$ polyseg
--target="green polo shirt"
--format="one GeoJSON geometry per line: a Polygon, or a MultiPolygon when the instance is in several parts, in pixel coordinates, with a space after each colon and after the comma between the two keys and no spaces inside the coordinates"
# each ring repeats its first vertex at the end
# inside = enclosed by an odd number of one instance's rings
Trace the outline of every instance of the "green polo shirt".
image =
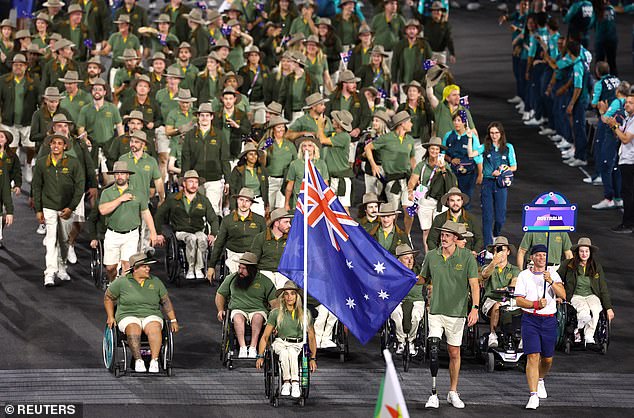
{"type": "MultiPolygon", "coordinates": [[[[294,181],[292,202],[289,202],[290,207],[294,208],[298,194],[299,194],[304,176],[305,161],[302,159],[295,159],[290,165],[287,174],[286,181],[294,181]]],[[[328,181],[330,177],[328,169],[324,161],[320,159],[312,161],[324,180],[328,181]]]]}
{"type": "Polygon", "coordinates": [[[415,140],[407,133],[401,141],[396,133],[392,131],[381,136],[373,142],[374,149],[379,152],[382,167],[387,175],[405,173],[409,173],[411,169],[410,158],[415,156],[414,146],[415,140]]]}
{"type": "Polygon", "coordinates": [[[13,110],[14,116],[14,122],[15,120],[17,125],[22,119],[24,108],[24,101],[26,80],[24,76],[19,82],[15,78],[13,79],[14,87],[14,106],[13,110]]]}
{"type": "Polygon", "coordinates": [[[159,103],[160,107],[161,114],[165,118],[173,109],[179,110],[178,102],[174,100],[176,93],[172,94],[166,87],[156,92],[155,100],[159,103]]]}
{"type": "Polygon", "coordinates": [[[330,175],[334,177],[352,177],[353,173],[348,160],[349,154],[349,148],[351,141],[350,135],[346,132],[335,133],[331,138],[332,147],[325,147],[322,149],[326,154],[324,159],[328,168],[330,175]]]}
{"type": "Polygon", "coordinates": [[[111,47],[112,56],[113,62],[117,65],[123,65],[123,61],[118,58],[122,56],[125,49],[132,49],[136,51],[140,50],[140,42],[137,36],[133,34],[129,34],[125,39],[120,32],[116,32],[111,35],[107,42],[111,47]]]}
{"type": "Polygon", "coordinates": [[[317,58],[313,61],[307,58],[307,62],[306,71],[308,71],[314,82],[319,85],[323,85],[324,81],[323,76],[324,72],[327,68],[327,61],[324,55],[323,61],[317,58]]]}
{"type": "Polygon", "coordinates": [[[404,297],[403,302],[413,302],[424,301],[423,294],[424,284],[415,284],[410,290],[406,296],[404,297]]]}
{"type": "MultiPolygon", "coordinates": [[[[438,105],[434,111],[434,117],[436,124],[435,124],[438,137],[443,138],[446,134],[454,129],[453,124],[452,117],[452,113],[446,101],[443,101],[438,105]]],[[[473,129],[475,127],[470,111],[462,106],[458,106],[458,110],[465,110],[467,114],[468,122],[469,127],[473,129]]]]}
{"type": "Polygon", "coordinates": [[[375,45],[383,45],[386,51],[391,51],[404,31],[405,22],[402,16],[398,14],[394,15],[390,23],[388,23],[386,19],[385,13],[378,13],[373,19],[371,23],[371,27],[375,35],[374,42],[375,45]]]}
{"type": "Polygon", "coordinates": [[[499,302],[502,301],[502,295],[493,293],[494,290],[509,286],[513,278],[515,278],[519,275],[520,271],[518,267],[509,263],[502,269],[495,267],[492,274],[486,282],[485,287],[485,297],[490,298],[499,302]]]}
{"type": "Polygon", "coordinates": [[[189,89],[193,91],[197,75],[200,71],[198,67],[197,67],[192,64],[187,65],[189,66],[184,67],[179,64],[176,64],[180,70],[181,74],[184,78],[179,84],[179,88],[184,89],[189,89]]]}
{"type": "Polygon", "coordinates": [[[564,252],[571,249],[572,245],[569,235],[565,232],[527,232],[523,237],[519,247],[529,253],[532,246],[540,244],[546,245],[548,240],[548,236],[550,233],[550,239],[548,247],[548,262],[558,264],[561,262],[564,252]]]}
{"type": "Polygon", "coordinates": [[[243,311],[247,314],[260,311],[269,312],[269,301],[276,300],[275,291],[275,287],[269,278],[258,272],[250,286],[246,289],[242,289],[237,286],[237,281],[240,280],[237,271],[224,280],[216,292],[229,300],[228,307],[231,311],[237,309],[243,311]]]}
{"type": "Polygon", "coordinates": [[[394,237],[394,229],[391,231],[386,235],[384,230],[383,230],[382,226],[379,226],[376,236],[378,243],[385,249],[389,251],[392,245],[394,237]]]}
{"type": "Polygon", "coordinates": [[[420,275],[432,283],[433,289],[430,305],[430,314],[462,318],[466,317],[468,310],[468,301],[470,288],[468,278],[478,278],[477,262],[469,250],[456,247],[455,252],[445,260],[441,248],[427,252],[420,275]]]}
{"type": "Polygon", "coordinates": [[[119,161],[123,161],[127,162],[128,170],[135,172],[135,174],[130,176],[129,184],[139,193],[139,198],[143,194],[147,206],[149,199],[150,189],[153,185],[152,180],[159,180],[161,176],[157,161],[155,158],[144,152],[139,160],[136,160],[131,151],[119,157],[119,161]]]}
{"type": "Polygon", "coordinates": [[[289,90],[292,98],[291,103],[291,110],[294,111],[301,111],[301,110],[305,104],[305,97],[306,79],[305,74],[298,78],[293,76],[291,79],[291,85],[289,90]]]}
{"type": "MultiPolygon", "coordinates": [[[[280,308],[275,308],[270,313],[267,320],[267,325],[271,325],[277,332],[277,337],[282,339],[291,338],[303,338],[303,315],[301,315],[297,312],[292,313],[285,310],[281,313],[281,320],[280,317],[280,308]]],[[[310,312],[307,312],[308,323],[312,327],[313,321],[310,312]]]]}
{"type": "MultiPolygon", "coordinates": [[[[148,201],[140,196],[131,184],[127,189],[122,191],[115,184],[103,190],[100,199],[99,204],[111,202],[118,198],[124,193],[130,193],[134,195],[133,199],[122,203],[110,214],[106,216],[106,224],[109,229],[121,232],[128,231],[137,228],[141,225],[141,211],[148,209],[148,201]]],[[[135,177],[132,174],[130,178],[135,177]]]]}
{"type": "Polygon", "coordinates": [[[284,235],[278,239],[274,236],[269,228],[255,236],[253,241],[251,251],[258,257],[258,270],[278,272],[279,262],[286,247],[287,237],[288,236],[284,235]]]}
{"type": "MultiPolygon", "coordinates": [[[[265,150],[267,163],[266,168],[270,177],[282,177],[292,161],[297,158],[297,150],[294,144],[288,140],[284,139],[280,142],[274,141],[273,145],[265,150]]],[[[266,139],[265,137],[260,143],[258,147],[261,149],[266,139]]]]}
{"type": "MultiPolygon", "coordinates": [[[[297,132],[303,132],[303,131],[315,133],[316,134],[318,130],[316,122],[314,118],[310,115],[308,111],[304,115],[299,118],[289,126],[289,130],[297,132]]],[[[324,129],[326,135],[330,135],[333,130],[332,125],[330,119],[326,119],[326,123],[324,129]]]]}
{"type": "Polygon", "coordinates": [[[165,122],[165,126],[171,126],[177,128],[186,124],[194,120],[195,118],[193,113],[191,110],[185,113],[183,113],[177,105],[177,108],[170,111],[167,115],[165,122]]]}
{"type": "Polygon", "coordinates": [[[117,299],[117,306],[115,320],[118,322],[127,317],[133,317],[144,318],[153,315],[163,318],[160,306],[161,298],[168,294],[166,287],[160,279],[152,275],[144,281],[142,287],[133,277],[131,272],[126,275],[119,277],[112,282],[108,288],[108,292],[117,299]]]}
{"type": "Polygon", "coordinates": [[[65,110],[70,114],[72,121],[78,121],[80,111],[83,107],[92,102],[92,98],[91,94],[80,88],[75,96],[71,97],[68,93],[65,93],[64,96],[60,102],[60,107],[65,110]]]}
{"type": "Polygon", "coordinates": [[[589,296],[593,294],[591,286],[591,281],[590,277],[586,273],[586,268],[580,265],[578,267],[576,288],[574,290],[574,295],[585,297],[589,296]]]}
{"type": "Polygon", "coordinates": [[[235,210],[229,215],[223,217],[217,238],[212,251],[209,261],[209,265],[214,266],[220,258],[221,252],[226,248],[234,252],[242,253],[251,250],[251,245],[255,236],[266,229],[266,222],[263,216],[251,212],[244,219],[238,216],[237,210],[235,210]]]}
{"type": "Polygon", "coordinates": [[[339,31],[338,31],[343,45],[354,45],[357,41],[357,30],[354,22],[352,19],[346,20],[342,17],[339,19],[335,19],[335,26],[338,26],[339,31]]]}
{"type": "Polygon", "coordinates": [[[308,23],[302,16],[298,16],[292,21],[290,29],[289,34],[292,35],[296,33],[303,33],[306,38],[313,34],[308,23]]]}
{"type": "Polygon", "coordinates": [[[104,104],[98,111],[92,102],[81,108],[77,122],[77,126],[85,129],[96,145],[103,146],[109,142],[115,136],[115,124],[123,123],[117,107],[109,102],[104,102],[104,104]]]}
{"type": "Polygon", "coordinates": [[[419,175],[420,184],[424,185],[428,185],[432,173],[434,168],[428,164],[427,158],[425,158],[419,162],[414,169],[413,174],[419,175]]]}

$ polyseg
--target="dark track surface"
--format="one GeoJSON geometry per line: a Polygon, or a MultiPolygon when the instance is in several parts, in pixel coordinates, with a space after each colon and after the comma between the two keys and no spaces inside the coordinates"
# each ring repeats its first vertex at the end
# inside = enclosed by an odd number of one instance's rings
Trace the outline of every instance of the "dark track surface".
{"type": "MultiPolygon", "coordinates": [[[[21,400],[44,401],[47,397],[34,396],[39,389],[69,401],[86,402],[84,416],[221,416],[293,416],[299,413],[310,416],[367,416],[372,413],[383,367],[376,339],[364,347],[352,339],[349,360],[341,366],[335,356],[321,355],[319,363],[322,373],[315,377],[315,397],[304,410],[294,406],[275,410],[255,401],[263,389],[259,375],[243,370],[229,376],[226,392],[245,392],[244,399],[230,394],[225,399],[211,389],[201,388],[200,397],[189,391],[189,386],[166,382],[175,391],[162,397],[164,405],[135,405],[160,395],[159,386],[148,379],[126,378],[116,380],[101,367],[101,338],[105,316],[102,305],[102,293],[91,283],[88,268],[89,250],[84,238],[76,249],[80,262],[69,269],[73,281],[53,289],[43,288],[44,248],[41,244],[42,236],[35,234],[36,222],[23,194],[16,201],[16,223],[3,234],[6,249],[0,250],[0,340],[3,344],[0,359],[0,403],[21,400]],[[105,393],[111,393],[123,404],[127,398],[133,405],[123,410],[110,406],[110,397],[105,393]],[[77,375],[88,376],[83,391],[64,389],[63,384],[78,385],[77,375]],[[24,385],[24,370],[41,377],[43,384],[24,385]],[[52,378],[42,369],[70,369],[68,376],[52,378]]],[[[516,148],[519,168],[510,194],[508,219],[503,232],[516,245],[521,239],[521,206],[543,191],[557,190],[579,206],[578,233],[572,234],[573,243],[582,235],[590,236],[601,249],[599,257],[606,271],[616,313],[609,352],[606,356],[590,352],[556,353],[552,380],[559,383],[537,414],[559,415],[565,413],[585,416],[629,414],[618,407],[634,407],[632,386],[624,383],[634,381],[634,334],[628,320],[634,316],[631,258],[634,248],[632,236],[614,235],[608,231],[621,220],[618,211],[593,211],[590,206],[602,199],[602,188],[582,184],[583,172],[560,163],[559,153],[547,138],[537,135],[537,129],[525,127],[506,99],[514,95],[510,56],[510,34],[495,23],[498,12],[486,3],[486,9],[474,13],[458,10],[451,13],[459,60],[454,69],[463,95],[468,93],[478,131],[483,134],[489,121],[501,120],[506,128],[507,136],[516,148]]],[[[170,291],[182,330],[177,336],[175,364],[178,381],[219,381],[229,373],[219,363],[220,328],[213,305],[214,289],[199,281],[170,291]],[[200,368],[210,374],[201,377],[200,368]]],[[[462,367],[465,372],[461,387],[467,407],[463,412],[443,405],[436,414],[456,416],[523,413],[526,391],[524,376],[517,371],[496,372],[493,376],[481,373],[483,365],[464,359],[462,367]],[[505,385],[492,384],[496,375],[505,385]]],[[[414,385],[405,392],[412,416],[429,413],[423,407],[430,382],[428,372],[415,365],[403,382],[414,385]]],[[[619,15],[619,61],[621,78],[634,80],[629,46],[631,17],[619,15]]],[[[447,370],[441,369],[440,394],[446,394],[447,370]]],[[[420,248],[420,232],[413,237],[420,248]]],[[[163,277],[162,267],[153,270],[163,277]]],[[[476,190],[475,203],[479,207],[479,195],[476,190]]]]}

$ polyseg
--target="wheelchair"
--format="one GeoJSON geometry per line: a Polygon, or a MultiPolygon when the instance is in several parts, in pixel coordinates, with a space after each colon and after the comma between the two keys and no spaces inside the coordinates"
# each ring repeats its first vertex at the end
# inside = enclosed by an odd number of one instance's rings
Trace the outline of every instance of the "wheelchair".
{"type": "Polygon", "coordinates": [[[105,267],[103,263],[103,254],[104,256],[103,241],[101,240],[97,240],[98,243],[96,248],[91,248],[90,273],[95,285],[98,289],[105,290],[108,284],[108,280],[105,267]]]}
{"type": "MultiPolygon", "coordinates": [[[[573,349],[582,349],[585,347],[584,340],[584,330],[580,328],[581,342],[575,342],[574,332],[577,325],[577,313],[572,304],[565,302],[558,304],[558,311],[557,315],[558,323],[558,348],[562,349],[566,354],[570,354],[573,349]]],[[[602,310],[600,314],[594,336],[595,343],[598,351],[605,355],[607,353],[610,341],[610,324],[608,319],[606,310],[602,310]]]]}
{"type": "MultiPolygon", "coordinates": [[[[484,358],[485,368],[486,372],[494,372],[495,368],[517,367],[525,371],[526,361],[522,348],[520,348],[521,336],[521,317],[522,311],[511,304],[510,306],[500,306],[500,321],[497,332],[499,342],[497,347],[488,347],[488,333],[479,337],[479,350],[484,358]],[[504,319],[510,317],[511,320],[505,322],[504,319]]],[[[514,297],[513,289],[502,289],[492,291],[503,296],[503,302],[514,297]]],[[[481,313],[482,317],[487,317],[481,313]]]]}
{"type": "MultiPolygon", "coordinates": [[[[252,358],[239,358],[239,344],[233,326],[231,319],[231,311],[226,308],[222,328],[222,334],[220,355],[220,359],[224,367],[230,370],[234,369],[233,362],[236,361],[246,361],[253,362],[256,360],[252,358]]],[[[251,328],[250,324],[245,324],[245,341],[248,347],[251,342],[251,328]]],[[[262,326],[261,335],[266,325],[266,320],[262,326]]],[[[257,341],[259,342],[259,335],[257,341]]]]}
{"type": "MultiPolygon", "coordinates": [[[[156,374],[166,376],[172,376],[173,372],[173,361],[174,343],[173,334],[169,322],[164,320],[163,324],[161,349],[159,357],[159,373],[135,373],[133,366],[133,361],[125,333],[120,331],[117,324],[113,327],[105,326],[102,345],[102,356],[104,365],[116,378],[126,375],[139,376],[152,375],[156,374]]],[[[143,360],[147,363],[150,359],[150,349],[147,337],[143,331],[141,337],[141,355],[143,360]]]]}
{"type": "MultiPolygon", "coordinates": [[[[165,256],[164,260],[165,268],[168,278],[168,282],[173,283],[178,287],[181,287],[185,280],[186,274],[189,268],[186,255],[186,246],[185,242],[177,239],[174,231],[170,228],[166,227],[164,230],[164,235],[166,240],[165,249],[165,256]]],[[[209,248],[207,247],[203,256],[204,264],[203,270],[207,272],[207,258],[209,254],[209,248]]]]}
{"type": "MultiPolygon", "coordinates": [[[[408,372],[412,360],[420,360],[424,363],[427,357],[428,347],[427,337],[428,333],[428,312],[425,307],[425,314],[419,323],[416,336],[413,342],[410,342],[408,338],[405,339],[404,350],[402,356],[403,372],[408,372]],[[410,344],[414,343],[417,352],[415,356],[410,353],[410,344]]],[[[396,336],[396,325],[393,319],[389,318],[383,325],[380,331],[381,354],[385,348],[391,351],[395,351],[398,345],[398,340],[396,336]]],[[[408,327],[404,327],[404,331],[407,335],[409,331],[408,327]]]]}
{"type": "MultiPolygon", "coordinates": [[[[333,329],[331,337],[331,341],[335,343],[337,347],[330,348],[319,348],[319,350],[328,350],[330,351],[336,348],[336,352],[338,353],[340,363],[344,363],[346,358],[349,354],[349,331],[341,321],[337,319],[333,329]]],[[[320,305],[315,305],[309,304],[308,306],[310,311],[313,318],[317,318],[318,314],[317,307],[320,305]]]]}
{"type": "Polygon", "coordinates": [[[280,399],[286,399],[297,400],[300,406],[304,406],[309,396],[310,388],[309,351],[308,344],[304,345],[303,349],[298,357],[299,367],[299,376],[301,391],[301,396],[298,398],[293,398],[289,396],[282,396],[280,393],[283,382],[282,377],[281,367],[278,355],[274,351],[271,346],[274,337],[271,337],[264,355],[264,365],[265,395],[271,405],[278,408],[280,399]]]}

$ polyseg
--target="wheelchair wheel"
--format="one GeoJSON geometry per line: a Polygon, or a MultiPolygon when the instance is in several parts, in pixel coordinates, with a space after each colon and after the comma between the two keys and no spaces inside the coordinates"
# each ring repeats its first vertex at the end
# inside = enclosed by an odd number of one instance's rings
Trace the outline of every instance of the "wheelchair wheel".
{"type": "Polygon", "coordinates": [[[348,336],[345,330],[344,324],[337,320],[335,332],[339,354],[339,359],[340,363],[345,363],[345,358],[349,351],[348,342],[348,336]]]}
{"type": "Polygon", "coordinates": [[[97,247],[91,250],[91,255],[90,268],[91,276],[94,282],[96,287],[104,291],[107,283],[107,279],[105,276],[105,270],[103,264],[103,245],[101,240],[97,240],[97,247]]]}
{"type": "Polygon", "coordinates": [[[384,350],[389,348],[390,339],[389,320],[389,318],[383,325],[380,332],[380,342],[381,356],[384,350]]]}
{"type": "Polygon", "coordinates": [[[495,356],[493,353],[489,352],[486,355],[485,359],[485,363],[486,371],[490,373],[494,372],[495,368],[495,356]]]}
{"type": "Polygon", "coordinates": [[[180,272],[180,266],[178,258],[178,254],[177,241],[174,233],[170,231],[168,235],[166,240],[165,257],[165,268],[169,282],[178,284],[178,276],[180,272]]]}
{"type": "Polygon", "coordinates": [[[265,355],[263,368],[264,372],[265,392],[265,397],[270,399],[271,393],[271,388],[273,384],[272,382],[273,376],[273,370],[271,361],[268,351],[265,355]]]}
{"type": "Polygon", "coordinates": [[[279,407],[279,399],[281,387],[281,371],[279,366],[279,362],[271,348],[267,351],[266,355],[271,366],[270,378],[269,395],[269,400],[271,404],[275,407],[279,407]]]}
{"type": "Polygon", "coordinates": [[[404,349],[402,356],[403,368],[404,372],[408,372],[409,371],[410,361],[410,345],[409,338],[406,338],[405,342],[404,349]]]}
{"type": "Polygon", "coordinates": [[[232,346],[231,342],[232,336],[231,329],[230,312],[225,310],[225,317],[223,321],[222,337],[220,355],[223,366],[227,367],[232,370],[231,352],[232,346]]]}
{"type": "Polygon", "coordinates": [[[164,329],[163,334],[164,334],[162,348],[161,346],[162,360],[162,366],[164,370],[168,376],[172,376],[172,368],[174,347],[173,338],[173,333],[171,329],[171,324],[166,321],[164,325],[164,329]]]}
{"type": "Polygon", "coordinates": [[[110,372],[116,371],[117,362],[116,358],[117,344],[117,337],[118,337],[116,329],[113,327],[105,326],[103,339],[102,346],[102,354],[104,365],[110,372]]]}
{"type": "Polygon", "coordinates": [[[300,400],[300,406],[304,406],[306,399],[308,399],[310,391],[310,381],[311,377],[310,366],[310,359],[309,349],[306,344],[303,349],[302,356],[300,356],[300,361],[302,363],[305,357],[308,361],[306,369],[305,371],[301,363],[299,368],[300,372],[300,381],[302,392],[300,400]]]}
{"type": "Polygon", "coordinates": [[[181,287],[183,283],[184,277],[189,268],[187,261],[186,252],[186,244],[180,241],[176,241],[177,263],[177,272],[176,276],[175,281],[177,287],[181,287]]]}

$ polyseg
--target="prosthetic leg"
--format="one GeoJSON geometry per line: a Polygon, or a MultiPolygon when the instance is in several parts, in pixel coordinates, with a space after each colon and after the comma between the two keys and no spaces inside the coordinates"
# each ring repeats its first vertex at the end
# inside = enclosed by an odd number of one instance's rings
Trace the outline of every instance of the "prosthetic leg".
{"type": "Polygon", "coordinates": [[[441,339],[437,337],[428,337],[428,342],[430,350],[430,370],[432,378],[432,388],[431,395],[425,406],[427,408],[439,408],[439,402],[437,394],[436,379],[439,367],[439,357],[440,345],[441,339]]]}

